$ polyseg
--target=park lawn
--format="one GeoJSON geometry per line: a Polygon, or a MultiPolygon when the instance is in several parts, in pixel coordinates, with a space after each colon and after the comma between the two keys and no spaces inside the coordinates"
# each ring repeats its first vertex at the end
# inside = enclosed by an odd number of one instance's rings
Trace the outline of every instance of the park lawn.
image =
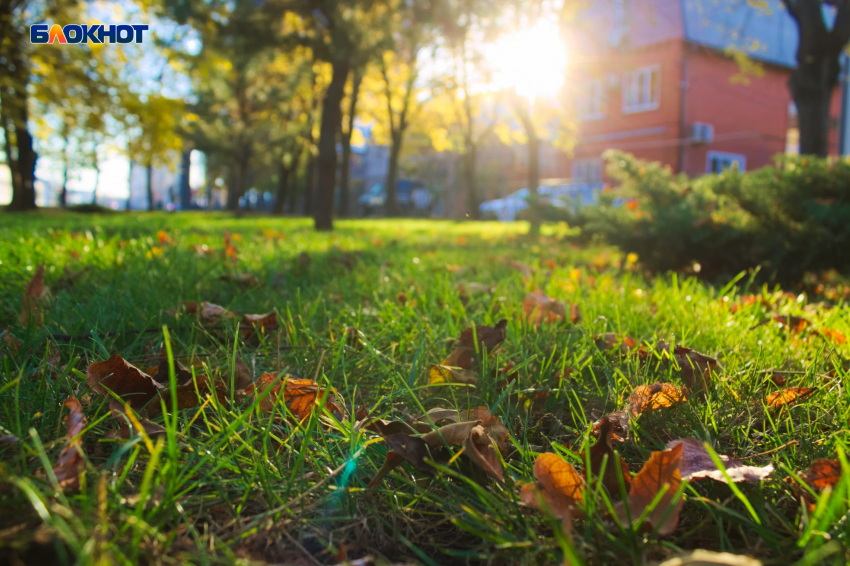
{"type": "Polygon", "coordinates": [[[339,221],[333,233],[315,233],[308,220],[191,213],[45,214],[4,217],[0,230],[0,328],[8,329],[0,344],[0,434],[18,438],[0,445],[0,556],[24,558],[24,563],[137,564],[265,562],[295,564],[333,564],[370,555],[379,563],[641,564],[658,562],[694,548],[747,554],[771,564],[845,564],[848,560],[848,474],[844,457],[850,413],[847,400],[850,312],[844,303],[824,304],[750,284],[747,274],[725,287],[674,274],[649,277],[634,260],[608,248],[580,248],[564,241],[566,226],[545,227],[542,237],[529,237],[523,224],[396,220],[339,221]],[[687,346],[719,360],[704,395],[692,391],[686,403],[635,416],[617,450],[634,474],[671,440],[693,437],[748,465],[776,468],[764,482],[728,485],[708,478],[684,483],[679,524],[668,536],[616,524],[609,511],[622,496],[593,478],[567,535],[557,519],[519,503],[520,484],[533,482],[536,455],[554,451],[581,471],[587,462],[578,454],[595,440],[590,426],[605,414],[624,409],[636,387],[662,381],[682,386],[684,373],[671,363],[651,363],[659,340],[687,346]],[[202,394],[201,405],[154,418],[166,431],[157,437],[113,438],[120,421],[109,412],[109,398],[87,386],[86,367],[114,354],[143,369],[157,363],[160,354],[193,368],[197,377],[230,380],[237,355],[256,378],[268,372],[296,375],[335,390],[346,415],[313,408],[302,422],[288,414],[282,395],[271,416],[262,397],[202,394]],[[435,407],[462,409],[486,407],[511,431],[508,446],[499,458],[505,482],[494,481],[452,446],[455,457],[430,475],[406,463],[366,489],[386,458],[388,446],[376,432],[355,426],[357,413],[407,422],[435,407]],[[429,366],[442,362],[467,326],[496,324],[507,319],[506,340],[495,350],[478,352],[478,385],[429,384],[429,366]],[[59,489],[52,470],[67,442],[65,400],[78,398],[88,423],[81,441],[85,467],[79,489],[59,489]],[[210,302],[240,314],[276,312],[278,326],[241,334],[236,317],[210,325],[175,309],[184,301],[210,302]],[[23,327],[19,320],[26,283],[42,263],[51,292],[42,302],[44,325],[23,327]],[[794,479],[821,458],[838,459],[844,467],[838,484],[815,497],[794,479]],[[566,304],[566,318],[531,325],[522,308],[526,295],[537,288],[566,304]],[[783,386],[817,388],[788,408],[770,410],[765,398],[783,386]],[[805,316],[807,328],[771,322],[756,326],[773,314],[805,316]],[[261,284],[252,287],[226,278],[230,273],[254,274],[261,284]],[[229,232],[236,260],[225,255],[224,231],[229,232]],[[59,360],[44,348],[51,336],[58,346],[59,360]],[[88,269],[68,284],[66,270],[88,269]],[[618,340],[613,348],[603,347],[606,332],[618,340]],[[571,323],[571,305],[576,305],[581,318],[571,323]],[[619,346],[629,336],[636,347],[619,346]]]}

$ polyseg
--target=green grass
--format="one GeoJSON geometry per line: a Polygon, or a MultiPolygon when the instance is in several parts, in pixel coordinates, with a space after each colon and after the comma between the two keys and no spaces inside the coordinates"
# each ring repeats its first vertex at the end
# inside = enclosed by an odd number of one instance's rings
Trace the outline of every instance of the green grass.
{"type": "MultiPolygon", "coordinates": [[[[850,473],[810,511],[801,505],[790,476],[806,470],[814,459],[843,457],[848,435],[847,343],[836,345],[809,332],[796,336],[771,324],[749,330],[769,312],[757,304],[729,313],[739,295],[773,291],[749,286],[746,275],[724,289],[672,274],[651,278],[629,268],[615,249],[578,249],[562,241],[558,227],[530,240],[523,225],[421,221],[339,221],[335,233],[314,233],[309,221],[198,214],[44,215],[3,217],[0,232],[0,324],[24,343],[19,354],[0,349],[0,433],[17,435],[19,443],[0,448],[0,556],[24,558],[24,563],[139,564],[264,562],[331,565],[342,547],[351,559],[370,554],[380,560],[429,564],[506,563],[543,564],[563,562],[566,551],[585,564],[638,564],[655,562],[694,548],[749,554],[769,564],[844,564],[849,560],[847,511],[850,473]],[[690,482],[678,530],[666,537],[615,527],[607,508],[620,497],[592,484],[585,518],[575,521],[571,542],[559,533],[556,522],[519,504],[517,485],[531,480],[535,453],[554,450],[580,468],[579,447],[588,440],[590,424],[606,413],[623,408],[636,385],[681,380],[675,368],[640,363],[638,356],[599,350],[593,338],[607,331],[652,344],[661,339],[686,345],[721,360],[708,395],[672,409],[640,415],[626,442],[615,446],[634,472],[670,440],[692,436],[711,442],[715,450],[757,465],[775,464],[776,472],[762,485],[690,482]],[[281,370],[335,387],[350,409],[343,421],[319,413],[299,424],[263,414],[256,403],[209,403],[160,420],[168,434],[159,444],[139,437],[118,441],[103,437],[116,427],[106,399],[86,386],[85,367],[114,353],[143,368],[150,351],[166,344],[186,364],[194,355],[214,377],[229,375],[235,350],[257,375],[281,370]],[[498,484],[456,462],[431,478],[404,464],[367,493],[365,487],[383,463],[387,445],[370,432],[354,432],[351,410],[363,404],[376,416],[398,420],[434,407],[488,407],[511,430],[513,447],[505,459],[506,484],[498,484]],[[450,340],[471,324],[492,324],[508,318],[507,341],[483,364],[479,386],[427,386],[427,368],[447,355],[450,340]],[[80,399],[89,424],[85,434],[86,473],[79,493],[61,493],[50,470],[65,442],[65,398],[80,399]],[[191,317],[172,318],[166,312],[184,300],[209,301],[239,313],[277,312],[281,327],[256,339],[243,340],[232,323],[205,329],[191,317]],[[54,285],[65,270],[91,266],[70,289],[54,290],[47,302],[44,328],[22,328],[17,321],[25,283],[40,263],[47,265],[47,285],[54,285]],[[581,310],[581,322],[530,326],[522,317],[522,298],[534,287],[581,310]],[[764,396],[777,389],[758,372],[770,368],[790,371],[788,385],[819,388],[809,399],[777,415],[765,410],[764,396]],[[222,231],[240,235],[238,271],[254,273],[264,284],[254,289],[219,279],[225,272],[222,231]],[[60,367],[47,367],[43,344],[51,334],[88,334],[93,338],[59,342],[60,367]],[[519,381],[505,394],[489,373],[510,361],[519,368],[519,381]],[[349,325],[360,330],[368,343],[360,350],[349,348],[341,338],[349,325]],[[460,282],[492,284],[494,291],[461,299],[460,282]],[[511,258],[538,268],[531,283],[507,264],[511,258]],[[543,407],[526,403],[521,394],[548,390],[543,407]],[[200,257],[190,246],[207,244],[216,253],[200,257]],[[159,244],[156,231],[164,230],[175,243],[159,244]],[[267,240],[262,229],[280,231],[283,239],[267,240]],[[351,271],[339,258],[357,254],[351,271]],[[301,252],[311,255],[310,266],[298,266],[301,252]],[[574,370],[568,379],[554,378],[567,367],[574,370]]],[[[834,329],[850,337],[850,311],[845,304],[819,305],[801,297],[781,300],[771,311],[806,316],[817,329],[834,329]]]]}

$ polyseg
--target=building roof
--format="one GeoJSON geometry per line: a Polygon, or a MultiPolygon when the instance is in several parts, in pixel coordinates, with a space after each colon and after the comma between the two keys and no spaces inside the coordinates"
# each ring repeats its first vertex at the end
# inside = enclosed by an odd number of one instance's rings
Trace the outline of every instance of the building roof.
{"type": "Polygon", "coordinates": [[[673,39],[684,39],[694,44],[724,51],[730,48],[740,50],[756,60],[789,67],[795,67],[798,32],[796,25],[780,0],[610,0],[591,2],[581,22],[594,21],[598,25],[590,26],[582,25],[578,27],[578,46],[602,39],[608,46],[625,48],[646,46],[673,39]]]}

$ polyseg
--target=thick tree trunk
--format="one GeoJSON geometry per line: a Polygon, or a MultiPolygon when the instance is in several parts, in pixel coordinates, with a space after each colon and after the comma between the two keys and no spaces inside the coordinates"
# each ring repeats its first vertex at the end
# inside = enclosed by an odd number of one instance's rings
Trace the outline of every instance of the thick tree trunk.
{"type": "Polygon", "coordinates": [[[146,190],[148,202],[148,210],[152,212],[155,208],[153,189],[153,168],[152,163],[149,159],[146,169],[146,190]]]}
{"type": "Polygon", "coordinates": [[[393,133],[390,149],[386,185],[385,215],[392,217],[399,215],[398,196],[397,192],[399,172],[399,161],[401,150],[403,132],[393,133]]]}
{"type": "Polygon", "coordinates": [[[341,137],[342,149],[342,159],[340,175],[340,195],[339,212],[340,216],[346,217],[351,214],[350,178],[351,158],[351,142],[356,114],[356,107],[359,94],[360,85],[362,81],[362,75],[359,69],[354,69],[352,76],[352,91],[349,103],[347,126],[341,137]]]}
{"type": "Polygon", "coordinates": [[[531,114],[533,110],[530,104],[526,108],[526,101],[516,96],[514,100],[515,110],[528,138],[528,177],[530,224],[530,233],[535,234],[539,233],[541,224],[537,207],[539,200],[538,188],[540,183],[539,164],[539,141],[531,114]]]}
{"type": "Polygon", "coordinates": [[[191,161],[191,150],[184,150],[182,154],[180,182],[180,204],[181,210],[188,210],[191,206],[191,188],[189,180],[191,161]]]}
{"type": "MultiPolygon", "coordinates": [[[[296,211],[297,201],[297,190],[288,191],[288,201],[286,206],[288,215],[294,215],[296,211]]],[[[296,180],[297,183],[299,166],[303,150],[297,152],[295,155],[295,160],[291,168],[292,175],[296,180]]]]}
{"type": "Polygon", "coordinates": [[[2,60],[2,73],[7,78],[6,87],[0,100],[0,109],[6,136],[7,156],[12,157],[11,145],[13,138],[16,154],[8,163],[12,176],[13,195],[8,211],[24,211],[36,208],[34,183],[37,155],[33,148],[33,140],[28,130],[28,102],[29,66],[20,51],[20,46],[28,40],[15,29],[11,22],[4,21],[3,25],[9,36],[3,39],[2,60]]]}
{"type": "Polygon", "coordinates": [[[788,86],[797,108],[800,133],[800,153],[825,157],[829,155],[830,111],[832,97],[839,80],[840,68],[840,57],[844,47],[850,38],[850,3],[838,3],[832,27],[827,26],[822,8],[823,1],[815,0],[782,0],[797,25],[799,33],[799,42],[796,56],[798,65],[788,82],[788,86]]]}
{"type": "Polygon", "coordinates": [[[288,191],[288,184],[290,169],[286,167],[282,158],[279,165],[278,178],[278,185],[275,200],[272,211],[274,215],[282,215],[284,211],[284,207],[288,191]]]}
{"type": "Polygon", "coordinates": [[[333,229],[333,200],[336,177],[337,162],[336,143],[341,121],[341,102],[344,95],[344,88],[350,68],[350,62],[345,60],[338,60],[333,63],[333,69],[332,78],[323,101],[320,133],[318,163],[318,182],[314,216],[314,225],[316,230],[328,231],[333,229]]]}
{"type": "Polygon", "coordinates": [[[63,156],[63,180],[59,198],[59,206],[63,208],[67,207],[67,188],[69,164],[68,149],[68,141],[67,137],[64,141],[63,156]]]}
{"type": "Polygon", "coordinates": [[[248,173],[250,156],[248,149],[244,141],[239,144],[239,148],[237,154],[233,179],[233,187],[228,187],[227,210],[231,211],[238,212],[240,208],[239,200],[245,194],[246,186],[248,182],[248,173]]]}
{"type": "Polygon", "coordinates": [[[99,181],[101,174],[101,170],[99,161],[95,161],[95,166],[96,174],[91,204],[96,206],[98,198],[98,193],[99,181]]]}

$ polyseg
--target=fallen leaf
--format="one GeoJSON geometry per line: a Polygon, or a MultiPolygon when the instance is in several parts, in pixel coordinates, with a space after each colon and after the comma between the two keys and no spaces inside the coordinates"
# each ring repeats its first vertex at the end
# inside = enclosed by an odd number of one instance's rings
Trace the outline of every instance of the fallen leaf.
{"type": "Polygon", "coordinates": [[[476,338],[479,351],[490,351],[494,349],[504,341],[506,336],[507,319],[501,319],[493,326],[480,325],[464,329],[461,334],[456,347],[461,347],[470,349],[474,351],[476,348],[476,338]]]}
{"type": "Polygon", "coordinates": [[[821,492],[827,488],[833,488],[842,477],[842,468],[839,460],[825,459],[820,459],[814,461],[808,471],[800,474],[800,478],[817,492],[821,492]]]}
{"type": "Polygon", "coordinates": [[[8,351],[13,355],[17,354],[24,344],[17,338],[7,329],[2,333],[3,339],[6,344],[8,351]]]}
{"type": "Polygon", "coordinates": [[[432,447],[436,447],[460,443],[468,437],[473,428],[481,424],[480,421],[463,422],[450,424],[431,431],[421,437],[424,442],[432,447]]]}
{"type": "Polygon", "coordinates": [[[570,319],[571,323],[576,324],[581,320],[581,315],[579,307],[576,303],[570,306],[570,319]]]}
{"type": "Polygon", "coordinates": [[[670,408],[684,403],[687,399],[687,389],[678,387],[670,383],[653,383],[655,384],[638,386],[632,393],[629,398],[629,404],[628,409],[632,418],[636,418],[640,414],[666,408],[670,408]]]}
{"type": "Polygon", "coordinates": [[[534,465],[534,475],[538,482],[524,485],[521,490],[520,499],[525,505],[535,509],[541,510],[541,499],[555,517],[561,519],[564,530],[568,533],[571,531],[571,519],[577,503],[581,503],[583,499],[583,482],[581,477],[572,465],[554,453],[545,453],[538,456],[534,465]]]}
{"type": "Polygon", "coordinates": [[[86,265],[81,269],[77,271],[73,271],[67,266],[64,267],[64,271],[65,275],[59,278],[54,285],[54,289],[71,289],[78,278],[88,271],[91,267],[90,265],[86,265]]]}
{"type": "Polygon", "coordinates": [[[840,331],[833,329],[823,329],[816,332],[818,335],[838,345],[843,344],[847,341],[846,337],[840,331]]]}
{"type": "MultiPolygon", "coordinates": [[[[236,355],[233,370],[233,388],[236,390],[244,390],[253,384],[252,373],[248,367],[239,355],[236,355]]],[[[230,385],[230,375],[226,375],[225,384],[230,385]]]]}
{"type": "Polygon", "coordinates": [[[105,361],[92,363],[87,370],[87,383],[95,392],[111,397],[110,390],[137,410],[143,408],[148,402],[156,396],[163,387],[150,376],[124,360],[121,356],[116,354],[105,361]]]}
{"type": "MultiPolygon", "coordinates": [[[[672,448],[680,444],[683,448],[682,457],[679,469],[682,479],[686,480],[704,478],[710,478],[718,482],[728,483],[722,473],[716,466],[701,440],[693,438],[686,438],[668,442],[667,447],[672,448]]],[[[738,461],[725,455],[716,454],[725,467],[729,478],[734,482],[748,481],[754,483],[758,483],[768,477],[774,469],[772,464],[762,467],[745,465],[738,461]]]]}
{"type": "Polygon", "coordinates": [[[477,385],[478,377],[476,373],[457,367],[451,367],[434,364],[429,367],[429,383],[432,385],[442,383],[449,383],[473,385],[477,385]]]}
{"type": "Polygon", "coordinates": [[[595,345],[601,350],[608,350],[619,347],[620,352],[624,354],[637,347],[637,343],[635,339],[628,336],[621,337],[615,333],[611,332],[608,332],[600,336],[595,337],[595,345]]]}
{"type": "Polygon", "coordinates": [[[280,376],[276,373],[265,373],[256,381],[243,390],[246,395],[254,394],[257,398],[268,389],[268,395],[260,401],[260,406],[263,411],[270,412],[275,407],[279,394],[283,389],[283,399],[293,416],[300,421],[309,417],[325,394],[325,407],[340,417],[345,413],[343,406],[339,401],[335,392],[320,388],[316,382],[287,374],[280,376]]]}
{"type": "Polygon", "coordinates": [[[380,435],[385,437],[397,435],[401,434],[410,435],[416,434],[418,431],[404,421],[391,421],[367,416],[355,423],[354,430],[366,429],[375,432],[380,435]]]}
{"type": "Polygon", "coordinates": [[[223,316],[231,317],[236,315],[231,313],[224,307],[207,302],[202,302],[199,306],[199,311],[202,321],[208,324],[211,324],[216,322],[223,316]]]}
{"type": "Polygon", "coordinates": [[[681,369],[683,380],[691,391],[697,391],[708,388],[711,370],[715,369],[718,363],[716,359],[700,353],[684,346],[676,346],[673,351],[674,358],[681,369]]]}
{"type": "Polygon", "coordinates": [[[628,435],[629,427],[629,417],[627,411],[621,410],[604,416],[598,421],[594,425],[591,432],[597,436],[603,424],[606,420],[611,422],[613,426],[612,431],[612,441],[623,442],[628,435]]]}
{"type": "Polygon", "coordinates": [[[45,286],[44,279],[45,267],[43,263],[36,268],[33,275],[26,285],[25,292],[22,299],[22,311],[19,318],[20,324],[25,327],[31,324],[35,327],[41,326],[43,322],[43,309],[40,303],[47,295],[48,290],[45,286]]]}
{"type": "Polygon", "coordinates": [[[248,273],[243,273],[239,274],[235,273],[228,273],[228,274],[221,276],[220,279],[226,281],[231,281],[235,283],[252,287],[256,287],[262,284],[255,274],[248,273]]]}
{"type": "Polygon", "coordinates": [[[396,300],[402,305],[400,306],[404,306],[407,304],[408,300],[407,295],[403,292],[399,292],[396,296],[396,300]]]}
{"type": "MultiPolygon", "coordinates": [[[[601,482],[612,495],[620,492],[620,485],[617,475],[616,467],[619,463],[626,491],[630,488],[631,478],[628,465],[622,458],[615,454],[611,444],[612,436],[615,423],[606,416],[601,420],[596,441],[589,450],[590,474],[599,477],[602,471],[603,462],[607,457],[604,473],[601,477],[601,482]]],[[[582,454],[582,459],[587,462],[587,454],[582,454]]],[[[588,473],[586,469],[584,475],[586,482],[588,479],[588,473]]]]}
{"type": "Polygon", "coordinates": [[[477,365],[477,360],[475,352],[472,348],[464,347],[458,347],[452,351],[449,355],[440,365],[446,367],[455,367],[467,370],[473,370],[477,365]]]}
{"type": "Polygon", "coordinates": [[[549,297],[540,290],[536,290],[526,295],[523,304],[523,308],[525,315],[529,322],[538,327],[543,322],[552,323],[560,320],[564,320],[566,316],[566,308],[563,302],[554,299],[549,297]]]}
{"type": "Polygon", "coordinates": [[[238,254],[237,249],[233,246],[229,232],[226,229],[223,234],[224,240],[224,247],[225,259],[229,259],[235,264],[238,260],[238,254]]]}
{"type": "Polygon", "coordinates": [[[503,471],[497,455],[494,448],[494,442],[489,435],[486,429],[483,426],[479,425],[473,428],[467,437],[463,442],[464,449],[471,461],[499,482],[504,483],[503,471]]]}
{"type": "MultiPolygon", "coordinates": [[[[425,458],[434,459],[431,455],[428,445],[423,439],[418,437],[405,435],[393,435],[385,439],[392,449],[392,453],[413,465],[417,469],[429,475],[434,475],[434,468],[425,462],[425,458]]],[[[388,453],[388,460],[391,458],[388,453]]]]}
{"type": "Polygon", "coordinates": [[[772,315],[770,318],[764,319],[749,329],[751,330],[774,322],[781,328],[787,329],[796,334],[808,327],[810,324],[808,320],[800,316],[786,315],[772,315]]]}
{"type": "Polygon", "coordinates": [[[534,269],[526,264],[522,262],[515,260],[509,260],[508,263],[509,267],[518,271],[522,274],[523,278],[527,281],[533,278],[534,274],[534,269]]]}
{"type": "Polygon", "coordinates": [[[792,406],[798,402],[803,400],[815,392],[817,388],[807,387],[791,387],[774,392],[767,395],[766,400],[768,407],[775,410],[787,406],[792,406]]]}
{"type": "Polygon", "coordinates": [[[79,402],[75,397],[71,397],[63,404],[71,410],[66,420],[67,432],[67,439],[66,444],[59,456],[53,471],[61,489],[71,491],[78,491],[80,487],[80,478],[85,464],[82,454],[82,434],[86,426],[86,420],[79,402]]]}
{"type": "Polygon", "coordinates": [[[632,481],[632,485],[627,500],[616,504],[614,509],[621,523],[627,525],[638,519],[663,488],[667,485],[667,490],[647,517],[643,529],[655,528],[661,536],[671,534],[677,526],[683,501],[681,497],[674,504],[673,500],[682,483],[679,468],[684,446],[678,445],[670,450],[652,453],[651,457],[632,481]]]}
{"type": "Polygon", "coordinates": [[[657,566],[764,566],[760,560],[746,556],[724,552],[720,553],[700,549],[692,552],[686,555],[673,558],[665,561],[657,566]]]}
{"type": "Polygon", "coordinates": [[[277,316],[275,312],[260,314],[247,314],[242,316],[240,324],[240,332],[244,338],[249,338],[257,331],[264,329],[272,329],[278,327],[278,323],[277,316]]]}

